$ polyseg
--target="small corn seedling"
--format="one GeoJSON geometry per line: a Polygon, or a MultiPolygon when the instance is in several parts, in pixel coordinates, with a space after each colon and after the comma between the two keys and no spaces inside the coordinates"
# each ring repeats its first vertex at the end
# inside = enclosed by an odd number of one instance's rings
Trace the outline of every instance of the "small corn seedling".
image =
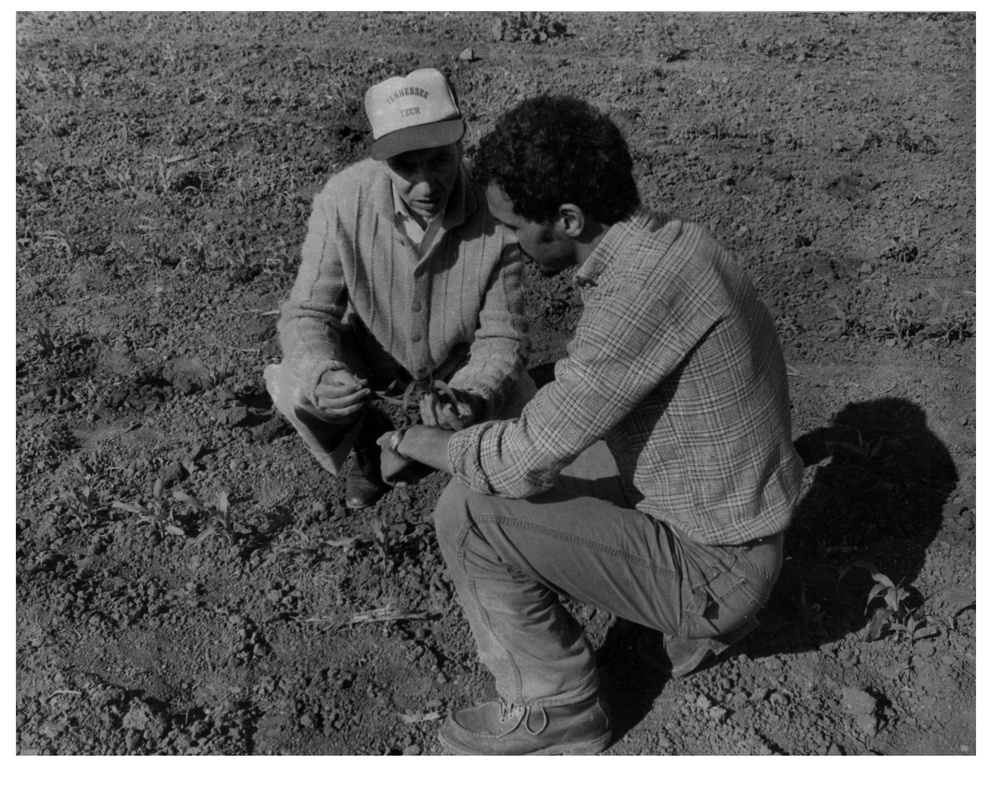
{"type": "Polygon", "coordinates": [[[391,550],[391,540],[403,534],[407,528],[405,523],[388,524],[380,515],[372,520],[373,542],[382,558],[383,566],[387,569],[391,569],[393,565],[391,550]]]}
{"type": "Polygon", "coordinates": [[[39,318],[36,318],[29,327],[26,334],[27,343],[34,349],[36,354],[40,357],[47,357],[51,355],[55,352],[57,345],[46,322],[39,318]]]}
{"type": "Polygon", "coordinates": [[[184,529],[179,526],[169,500],[163,497],[163,483],[159,478],[154,486],[152,499],[147,503],[114,501],[112,507],[137,515],[140,522],[152,525],[164,533],[181,537],[186,536],[184,529]]]}
{"type": "Polygon", "coordinates": [[[857,445],[849,442],[835,441],[827,442],[827,447],[831,452],[836,449],[840,449],[855,457],[860,458],[864,465],[866,466],[880,454],[883,443],[883,437],[879,436],[877,440],[866,440],[858,430],[857,432],[857,445]]]}
{"type": "Polygon", "coordinates": [[[937,634],[937,629],[926,625],[925,620],[916,617],[904,604],[911,594],[901,581],[896,585],[872,564],[864,561],[856,561],[843,568],[840,573],[841,580],[852,567],[864,569],[869,572],[874,583],[869,593],[866,605],[866,614],[874,602],[876,606],[871,615],[866,635],[866,640],[873,641],[880,639],[886,631],[893,633],[897,640],[906,639],[912,642],[937,634]]]}
{"type": "Polygon", "coordinates": [[[103,506],[99,501],[95,492],[90,486],[84,485],[65,492],[57,498],[56,502],[65,514],[76,521],[82,527],[94,526],[97,522],[97,514],[103,506]]]}
{"type": "Polygon", "coordinates": [[[392,396],[381,393],[376,393],[382,400],[399,407],[402,414],[410,422],[416,424],[420,422],[419,405],[424,396],[433,396],[436,403],[443,398],[448,400],[464,423],[473,419],[475,413],[468,402],[459,398],[444,380],[435,378],[432,367],[428,366],[410,381],[401,396],[392,396]]]}
{"type": "Polygon", "coordinates": [[[887,316],[888,334],[891,342],[897,341],[904,346],[908,346],[913,336],[919,328],[919,323],[912,308],[894,301],[887,316]]]}
{"type": "Polygon", "coordinates": [[[928,320],[926,326],[930,335],[938,337],[949,345],[955,342],[961,342],[972,335],[971,321],[966,313],[958,314],[951,308],[952,302],[948,295],[941,296],[934,287],[929,287],[928,292],[933,300],[938,303],[937,313],[928,320]]]}
{"type": "Polygon", "coordinates": [[[239,533],[235,529],[231,514],[231,507],[227,492],[223,490],[218,493],[213,507],[209,507],[196,498],[182,491],[175,491],[174,498],[188,505],[196,511],[207,513],[208,517],[208,524],[194,540],[191,545],[196,546],[211,537],[218,537],[224,540],[232,547],[239,538],[239,533]]]}
{"type": "Polygon", "coordinates": [[[826,613],[819,603],[811,602],[807,595],[804,585],[800,593],[799,606],[803,628],[809,632],[818,632],[822,630],[822,623],[826,613]]]}

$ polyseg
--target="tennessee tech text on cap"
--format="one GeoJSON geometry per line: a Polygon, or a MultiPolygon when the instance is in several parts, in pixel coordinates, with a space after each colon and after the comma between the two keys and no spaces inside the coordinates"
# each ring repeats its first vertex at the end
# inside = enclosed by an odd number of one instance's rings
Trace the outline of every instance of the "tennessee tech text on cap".
{"type": "Polygon", "coordinates": [[[455,95],[445,77],[435,69],[418,69],[404,77],[393,77],[369,88],[365,96],[365,110],[372,128],[374,139],[370,152],[372,158],[382,160],[407,151],[444,146],[458,141],[464,135],[464,125],[455,95]]]}

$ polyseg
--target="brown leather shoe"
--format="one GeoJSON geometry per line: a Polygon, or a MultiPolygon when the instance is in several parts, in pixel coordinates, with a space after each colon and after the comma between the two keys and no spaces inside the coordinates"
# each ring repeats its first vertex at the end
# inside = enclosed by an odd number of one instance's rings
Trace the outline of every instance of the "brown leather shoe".
{"type": "Polygon", "coordinates": [[[658,670],[675,679],[680,678],[693,672],[710,656],[716,656],[745,637],[759,625],[757,618],[752,617],[739,627],[716,638],[686,639],[672,637],[653,629],[646,628],[641,632],[637,641],[637,650],[644,659],[658,670]]]}
{"type": "Polygon", "coordinates": [[[372,505],[392,488],[388,485],[382,482],[378,463],[374,463],[375,471],[371,471],[372,462],[364,460],[356,451],[355,461],[346,478],[345,505],[351,509],[362,509],[372,505]]]}
{"type": "Polygon", "coordinates": [[[589,698],[574,704],[550,707],[534,707],[516,706],[503,700],[491,702],[452,712],[439,732],[439,739],[447,752],[460,755],[520,755],[593,754],[604,750],[611,741],[611,722],[598,693],[589,698]]]}
{"type": "Polygon", "coordinates": [[[345,505],[351,509],[361,509],[371,506],[392,487],[383,481],[381,475],[381,449],[375,442],[382,434],[392,429],[392,422],[385,414],[372,407],[366,414],[366,418],[358,435],[354,448],[354,462],[346,478],[345,505]]]}

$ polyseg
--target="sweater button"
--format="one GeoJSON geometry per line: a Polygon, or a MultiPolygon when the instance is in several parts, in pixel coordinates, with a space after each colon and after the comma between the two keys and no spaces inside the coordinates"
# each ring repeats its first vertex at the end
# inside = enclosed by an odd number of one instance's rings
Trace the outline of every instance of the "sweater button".
{"type": "Polygon", "coordinates": [[[411,339],[413,343],[419,343],[422,339],[422,334],[418,332],[417,332],[413,334],[411,339]]]}
{"type": "Polygon", "coordinates": [[[422,303],[419,301],[414,301],[412,305],[412,311],[415,312],[420,312],[422,309],[422,303]]]}

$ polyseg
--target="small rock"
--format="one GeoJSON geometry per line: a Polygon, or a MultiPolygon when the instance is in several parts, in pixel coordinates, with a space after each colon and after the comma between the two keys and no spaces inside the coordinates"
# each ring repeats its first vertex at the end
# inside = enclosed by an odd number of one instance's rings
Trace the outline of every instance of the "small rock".
{"type": "Polygon", "coordinates": [[[141,731],[145,730],[150,726],[152,719],[152,713],[148,705],[139,701],[134,701],[128,711],[122,719],[122,727],[130,730],[141,731]]]}
{"type": "Polygon", "coordinates": [[[476,58],[472,49],[473,48],[466,48],[458,55],[458,59],[462,61],[470,62],[474,62],[476,58]]]}
{"type": "Polygon", "coordinates": [[[418,744],[411,744],[404,748],[402,755],[421,755],[422,749],[418,744]]]}
{"type": "Polygon", "coordinates": [[[876,708],[876,702],[874,698],[862,689],[855,687],[843,687],[841,693],[841,700],[842,708],[846,713],[860,717],[867,715],[873,716],[876,708]]]}
{"type": "Polygon", "coordinates": [[[183,357],[167,362],[163,370],[163,378],[182,394],[187,395],[207,389],[211,386],[211,373],[205,364],[198,358],[183,357]]]}
{"type": "Polygon", "coordinates": [[[837,755],[841,756],[845,754],[844,753],[841,747],[835,743],[832,743],[826,753],[828,755],[837,755]]]}
{"type": "Polygon", "coordinates": [[[165,486],[181,482],[188,476],[188,472],[180,462],[175,461],[162,467],[157,475],[162,479],[165,486]]]}
{"type": "Polygon", "coordinates": [[[128,732],[126,739],[126,746],[129,751],[134,751],[138,749],[142,742],[142,736],[140,732],[133,730],[128,732]]]}
{"type": "Polygon", "coordinates": [[[712,705],[710,699],[703,694],[699,694],[696,700],[696,705],[700,708],[704,710],[710,709],[712,705]]]}
{"type": "Polygon", "coordinates": [[[65,721],[54,722],[50,721],[43,724],[40,729],[41,734],[51,739],[56,737],[62,733],[68,725],[65,721]]]}
{"type": "Polygon", "coordinates": [[[221,424],[230,427],[236,427],[249,417],[249,410],[243,406],[238,406],[223,410],[216,411],[216,420],[221,424]]]}
{"type": "Polygon", "coordinates": [[[862,716],[856,717],[855,722],[862,734],[869,737],[873,737],[877,731],[877,720],[875,716],[871,715],[862,716]]]}

